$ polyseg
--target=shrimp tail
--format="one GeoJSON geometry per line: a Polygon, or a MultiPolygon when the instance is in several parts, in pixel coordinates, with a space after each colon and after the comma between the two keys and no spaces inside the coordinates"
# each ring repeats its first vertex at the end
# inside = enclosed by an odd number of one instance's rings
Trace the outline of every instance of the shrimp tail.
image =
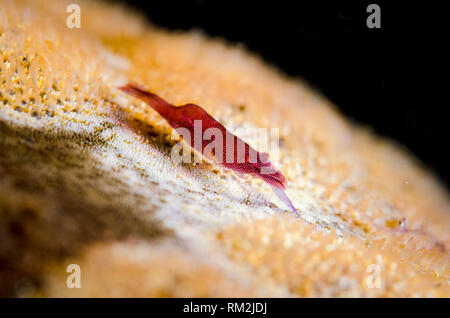
{"type": "Polygon", "coordinates": [[[148,91],[136,84],[129,83],[125,85],[117,88],[120,90],[147,103],[161,115],[166,119],[173,112],[174,106],[168,103],[163,99],[156,95],[148,91]]]}
{"type": "Polygon", "coordinates": [[[125,85],[117,88],[124,92],[132,96],[142,99],[147,98],[148,94],[148,92],[137,84],[129,83],[125,85]]]}
{"type": "Polygon", "coordinates": [[[298,214],[298,212],[288,197],[283,189],[279,187],[272,185],[270,185],[272,189],[277,196],[282,202],[288,206],[291,211],[292,212],[298,214]]]}

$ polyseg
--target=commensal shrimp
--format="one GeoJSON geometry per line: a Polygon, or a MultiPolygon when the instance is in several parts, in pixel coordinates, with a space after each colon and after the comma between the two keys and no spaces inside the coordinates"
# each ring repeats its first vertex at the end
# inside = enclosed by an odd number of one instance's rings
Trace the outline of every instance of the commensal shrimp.
{"type": "Polygon", "coordinates": [[[269,184],[278,198],[288,206],[293,213],[297,211],[287,196],[284,191],[286,187],[286,180],[280,171],[276,170],[270,162],[266,153],[261,153],[255,150],[241,139],[230,132],[221,124],[210,115],[200,106],[193,104],[188,104],[181,106],[173,106],[158,96],[141,88],[134,84],[128,84],[119,88],[120,90],[145,102],[155,110],[178,132],[183,129],[187,130],[187,134],[180,133],[186,143],[206,157],[226,168],[233,170],[239,175],[248,174],[263,180],[269,184]],[[202,137],[211,131],[217,132],[208,138],[202,137]],[[201,141],[195,140],[199,132],[201,137],[201,141]]]}

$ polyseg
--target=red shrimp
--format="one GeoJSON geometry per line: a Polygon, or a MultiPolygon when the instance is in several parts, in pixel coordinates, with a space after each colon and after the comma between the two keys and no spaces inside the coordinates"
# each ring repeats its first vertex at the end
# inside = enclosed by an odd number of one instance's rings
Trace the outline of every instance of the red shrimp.
{"type": "Polygon", "coordinates": [[[155,94],[147,91],[134,84],[128,84],[119,88],[120,90],[145,102],[155,110],[176,130],[186,129],[189,133],[187,134],[180,133],[187,144],[206,157],[212,160],[223,167],[233,170],[239,175],[248,174],[263,180],[271,186],[275,194],[289,207],[292,212],[298,212],[295,208],[287,196],[284,191],[286,187],[286,180],[280,171],[276,170],[270,162],[266,153],[261,153],[255,150],[241,139],[230,132],[221,124],[210,115],[200,106],[193,104],[186,104],[182,106],[173,106],[155,94]],[[211,135],[209,139],[202,137],[207,134],[208,130],[219,133],[211,135]],[[201,135],[201,141],[196,142],[194,137],[200,133],[201,135]]]}

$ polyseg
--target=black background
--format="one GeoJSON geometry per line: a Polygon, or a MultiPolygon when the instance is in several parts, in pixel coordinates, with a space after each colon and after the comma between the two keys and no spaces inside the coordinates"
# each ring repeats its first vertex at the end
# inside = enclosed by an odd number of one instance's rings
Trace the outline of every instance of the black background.
{"type": "Polygon", "coordinates": [[[379,134],[393,139],[401,143],[437,174],[448,186],[450,174],[447,151],[448,142],[447,91],[448,80],[444,70],[449,55],[443,50],[448,39],[446,11],[439,2],[433,3],[429,1],[419,3],[395,1],[274,1],[164,0],[158,1],[130,0],[121,2],[127,4],[144,13],[153,23],[171,29],[200,29],[209,35],[222,37],[234,43],[241,43],[290,75],[302,77],[339,107],[341,111],[358,123],[370,127],[379,134]],[[369,29],[366,24],[367,15],[366,8],[371,3],[377,3],[381,9],[381,29],[369,29]]]}

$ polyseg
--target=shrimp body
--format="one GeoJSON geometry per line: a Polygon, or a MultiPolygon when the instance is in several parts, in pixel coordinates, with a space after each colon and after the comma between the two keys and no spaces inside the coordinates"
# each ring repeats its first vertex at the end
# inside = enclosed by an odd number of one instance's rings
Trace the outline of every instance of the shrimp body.
{"type": "Polygon", "coordinates": [[[210,115],[200,106],[193,104],[188,104],[181,106],[173,106],[155,94],[144,90],[133,84],[128,84],[118,88],[126,93],[142,100],[148,104],[160,114],[175,130],[186,129],[190,134],[180,133],[185,141],[193,148],[205,156],[223,167],[230,169],[240,174],[248,174],[263,180],[271,186],[277,196],[294,212],[296,212],[295,208],[284,192],[286,185],[286,180],[280,171],[276,170],[268,159],[268,155],[257,151],[241,139],[230,132],[220,123],[210,115]],[[202,137],[200,140],[194,140],[200,132],[202,137]],[[214,132],[209,135],[208,132],[214,132]]]}

